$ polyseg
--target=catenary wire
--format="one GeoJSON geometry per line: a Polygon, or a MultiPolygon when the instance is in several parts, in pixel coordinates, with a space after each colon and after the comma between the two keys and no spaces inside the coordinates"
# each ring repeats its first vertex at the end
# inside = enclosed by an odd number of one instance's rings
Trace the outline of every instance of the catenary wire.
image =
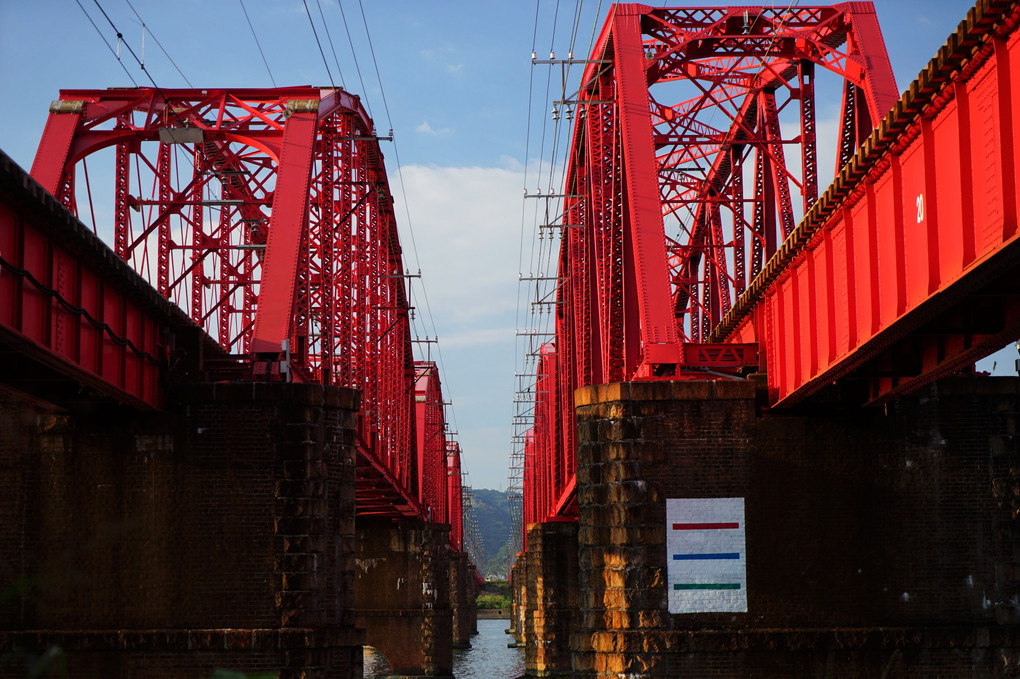
{"type": "Polygon", "coordinates": [[[243,12],[252,34],[261,57],[269,75],[271,81],[274,87],[278,87],[273,76],[269,65],[259,40],[244,4],[244,0],[239,0],[243,12]]]}
{"type": "MultiPolygon", "coordinates": [[[[530,159],[531,120],[533,105],[534,77],[535,69],[533,64],[529,72],[529,85],[525,135],[525,160],[523,174],[525,196],[527,192],[530,159]]],[[[523,258],[527,212],[527,200],[522,206],[519,245],[519,254],[518,269],[519,273],[523,273],[523,258]]],[[[539,17],[539,0],[536,0],[532,47],[532,55],[535,55],[539,17]]],[[[521,291],[526,286],[518,285],[516,308],[516,325],[520,325],[521,291]]],[[[515,355],[517,350],[515,346],[515,355]]]]}
{"type": "Polygon", "coordinates": [[[149,34],[166,57],[189,87],[194,87],[158,39],[152,29],[147,25],[131,2],[130,0],[125,0],[127,4],[142,25],[143,29],[147,30],[149,34]]]}
{"type": "Polygon", "coordinates": [[[323,12],[320,0],[316,0],[321,19],[324,27],[338,73],[341,83],[342,88],[346,89],[346,85],[336,52],[334,44],[332,40],[328,25],[323,12]]]}
{"type": "MultiPolygon", "coordinates": [[[[99,2],[99,0],[94,0],[94,2],[108,22],[119,40],[123,43],[125,47],[138,64],[155,89],[162,95],[151,74],[145,66],[143,61],[138,57],[128,42],[124,39],[122,34],[110,18],[99,2]]],[[[135,82],[132,78],[133,84],[135,82]]]]}
{"type": "MultiPolygon", "coordinates": [[[[98,34],[121,66],[127,76],[134,86],[138,87],[137,83],[115,49],[109,43],[105,36],[85,9],[80,0],[75,0],[78,5],[98,34]]],[[[121,40],[121,35],[117,33],[118,40],[121,40]]]]}
{"type": "Polygon", "coordinates": [[[375,54],[370,32],[367,25],[367,20],[364,11],[362,0],[358,0],[360,10],[369,48],[380,89],[380,94],[384,109],[386,114],[389,127],[392,128],[392,122],[384,90],[382,86],[382,82],[375,54]]]}
{"type": "MultiPolygon", "coordinates": [[[[403,174],[397,141],[393,138],[394,157],[397,168],[397,174],[404,206],[407,227],[416,261],[420,264],[420,260],[414,235],[403,174]]],[[[380,90],[380,94],[388,122],[392,126],[381,76],[375,56],[369,29],[361,0],[359,0],[359,7],[361,11],[363,23],[380,90]]],[[[436,348],[441,380],[446,386],[445,393],[450,403],[454,402],[453,389],[445,369],[441,343],[436,340],[436,348]]],[[[438,331],[431,308],[427,289],[424,284],[420,283],[421,292],[426,314],[438,341],[438,331]]],[[[459,431],[455,411],[451,404],[450,413],[454,430],[459,431]]],[[[359,67],[359,80],[361,75],[359,67]]],[[[346,27],[346,19],[343,19],[346,27]]],[[[353,52],[353,42],[351,46],[353,52]]]]}
{"type": "Polygon", "coordinates": [[[316,43],[330,82],[331,86],[335,89],[336,86],[327,61],[309,10],[307,4],[307,0],[302,0],[306,15],[308,18],[316,43]]]}
{"type": "Polygon", "coordinates": [[[370,117],[374,120],[374,115],[371,108],[370,100],[367,96],[367,92],[361,71],[359,62],[357,56],[357,50],[355,49],[349,26],[347,22],[342,2],[338,0],[337,4],[341,14],[348,40],[359,81],[361,85],[361,92],[365,93],[364,102],[370,117]]]}

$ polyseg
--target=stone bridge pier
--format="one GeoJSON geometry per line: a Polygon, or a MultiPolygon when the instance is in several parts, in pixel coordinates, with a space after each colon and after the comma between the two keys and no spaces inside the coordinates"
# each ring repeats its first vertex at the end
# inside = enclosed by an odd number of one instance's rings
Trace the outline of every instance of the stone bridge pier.
{"type": "Polygon", "coordinates": [[[568,642],[577,620],[576,614],[579,604],[578,577],[578,525],[572,521],[552,521],[530,525],[527,532],[528,560],[525,568],[515,571],[514,577],[520,579],[526,605],[522,607],[521,616],[522,637],[519,644],[525,648],[525,669],[528,676],[545,677],[568,677],[571,670],[571,656],[568,642]]]}
{"type": "Polygon", "coordinates": [[[475,566],[471,564],[466,553],[451,551],[449,557],[449,583],[450,605],[452,612],[452,648],[469,648],[471,636],[478,633],[477,628],[477,588],[475,580],[475,566]]]}
{"type": "Polygon", "coordinates": [[[878,409],[832,403],[783,412],[766,411],[755,380],[627,383],[581,388],[575,394],[579,444],[577,480],[577,576],[566,566],[561,552],[570,538],[555,523],[529,526],[527,555],[514,571],[515,594],[523,610],[513,624],[526,649],[528,676],[568,673],[578,679],[619,677],[816,678],[843,676],[924,679],[949,676],[1011,677],[1020,675],[1020,570],[1017,558],[1020,528],[1020,456],[1017,445],[1020,379],[960,377],[941,380],[878,409]],[[563,619],[572,620],[568,639],[561,632],[563,619]]]}
{"type": "Polygon", "coordinates": [[[1015,677],[1020,667],[1020,613],[1015,549],[1020,537],[1020,475],[1016,433],[1019,381],[1014,378],[957,378],[942,380],[878,409],[832,404],[785,412],[762,411],[753,381],[631,383],[581,389],[575,396],[579,430],[578,466],[580,623],[570,643],[577,677],[806,677],[850,676],[922,679],[947,676],[1015,677]]]}
{"type": "Polygon", "coordinates": [[[86,414],[63,413],[11,396],[0,397],[0,625],[0,675],[11,676],[50,653],[63,656],[67,675],[78,678],[211,676],[216,669],[294,677],[361,677],[363,634],[354,624],[354,428],[359,396],[353,390],[305,384],[214,384],[175,386],[174,405],[164,413],[146,414],[98,404],[86,414]]]}
{"type": "Polygon", "coordinates": [[[365,643],[378,649],[387,659],[393,675],[409,677],[452,677],[452,647],[454,636],[453,620],[455,607],[451,605],[451,564],[449,544],[449,524],[427,523],[419,520],[358,517],[356,523],[355,585],[356,597],[355,605],[357,627],[365,629],[365,643]]]}
{"type": "Polygon", "coordinates": [[[511,579],[512,601],[510,623],[507,633],[511,635],[513,640],[507,646],[523,648],[526,646],[526,617],[529,605],[527,582],[528,582],[528,565],[530,560],[529,551],[517,552],[515,562],[511,569],[511,579]]]}

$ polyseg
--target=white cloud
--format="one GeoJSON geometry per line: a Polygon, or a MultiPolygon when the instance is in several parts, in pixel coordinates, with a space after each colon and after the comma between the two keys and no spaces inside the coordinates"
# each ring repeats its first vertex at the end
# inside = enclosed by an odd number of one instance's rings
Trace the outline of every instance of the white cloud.
{"type": "Polygon", "coordinates": [[[506,154],[500,155],[500,163],[503,168],[518,172],[523,172],[524,167],[516,157],[506,154]]]}
{"type": "MultiPolygon", "coordinates": [[[[413,229],[416,250],[433,313],[439,313],[450,323],[470,323],[473,334],[513,326],[516,303],[516,283],[520,242],[521,194],[523,171],[486,167],[448,167],[409,165],[402,168],[403,193],[397,187],[393,190],[400,203],[406,193],[411,225],[402,206],[397,205],[397,217],[401,227],[401,242],[410,266],[415,267],[411,239],[405,232],[409,225],[413,229]]],[[[392,177],[390,182],[396,187],[400,178],[392,177]]],[[[510,332],[508,342],[514,341],[510,332]]]]}
{"type": "Polygon", "coordinates": [[[447,74],[458,76],[462,74],[464,70],[464,62],[455,61],[458,57],[458,50],[449,44],[445,46],[435,47],[419,50],[418,55],[422,60],[439,66],[439,64],[444,62],[444,68],[447,74]]]}
{"type": "MultiPolygon", "coordinates": [[[[403,191],[395,172],[390,178],[402,246],[408,268],[422,270],[422,278],[411,280],[412,302],[417,308],[416,317],[429,321],[421,289],[424,285],[436,329],[426,328],[429,335],[438,333],[444,369],[444,397],[454,401],[453,411],[465,455],[463,463],[478,488],[506,485],[508,441],[512,433],[509,407],[513,385],[518,266],[525,171],[518,161],[508,158],[500,160],[501,167],[444,167],[432,165],[407,165],[402,168],[403,191]],[[404,210],[405,193],[408,210],[404,210]]],[[[433,359],[437,348],[429,346],[433,359]]]]}
{"type": "Polygon", "coordinates": [[[420,133],[436,136],[442,136],[452,134],[452,130],[449,128],[442,128],[438,130],[434,129],[427,121],[424,121],[416,127],[416,131],[420,133]]]}
{"type": "Polygon", "coordinates": [[[456,53],[456,49],[451,45],[445,45],[443,46],[435,47],[419,50],[418,55],[426,60],[433,61],[438,59],[443,56],[456,53]]]}

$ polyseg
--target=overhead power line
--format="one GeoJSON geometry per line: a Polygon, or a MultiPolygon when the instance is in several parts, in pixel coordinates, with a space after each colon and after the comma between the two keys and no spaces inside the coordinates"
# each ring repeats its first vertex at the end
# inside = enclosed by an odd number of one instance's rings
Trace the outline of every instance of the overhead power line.
{"type": "Polygon", "coordinates": [[[335,89],[336,86],[331,73],[320,41],[307,5],[306,0],[302,0],[303,5],[311,27],[316,43],[327,73],[328,78],[332,87],[335,89]]]}
{"type": "MultiPolygon", "coordinates": [[[[418,251],[408,202],[406,186],[404,179],[398,144],[392,133],[392,121],[378,64],[363,4],[360,0],[358,2],[367,42],[375,71],[386,118],[391,130],[391,139],[393,146],[396,171],[404,206],[406,230],[410,238],[412,252],[420,270],[420,257],[418,251]]],[[[374,118],[353,40],[342,2],[337,3],[340,10],[361,87],[364,94],[362,101],[371,118],[374,118]]],[[[444,384],[444,392],[448,395],[451,402],[455,400],[452,395],[453,391],[445,366],[441,343],[437,341],[427,341],[426,345],[436,344],[436,354],[441,380],[444,384]]],[[[432,329],[432,333],[438,338],[438,331],[430,303],[427,289],[421,280],[418,285],[421,289],[420,297],[423,303],[424,315],[432,329]]],[[[451,404],[450,417],[455,431],[459,431],[455,411],[451,404]]],[[[412,300],[419,299],[412,285],[410,292],[412,300]]]]}
{"type": "Polygon", "coordinates": [[[278,87],[276,83],[265,55],[263,51],[259,40],[244,4],[244,0],[239,0],[241,6],[259,52],[264,63],[272,83],[274,87],[278,87]]]}
{"type": "Polygon", "coordinates": [[[346,88],[345,82],[336,52],[334,44],[331,37],[331,34],[328,28],[328,23],[325,19],[320,0],[316,0],[320,15],[328,40],[341,83],[341,87],[346,88]]]}
{"type": "MultiPolygon", "coordinates": [[[[146,68],[143,61],[139,58],[130,45],[124,38],[122,34],[110,18],[99,2],[99,0],[94,0],[95,4],[111,27],[116,35],[117,39],[122,43],[140,67],[152,84],[155,89],[159,90],[151,74],[146,68]]],[[[117,58],[120,62],[120,55],[115,53],[117,58]]],[[[137,84],[132,77],[132,82],[137,86],[137,84]]]]}
{"type": "MultiPolygon", "coordinates": [[[[78,5],[100,37],[121,66],[128,78],[135,87],[138,87],[137,81],[134,78],[123,62],[119,54],[108,41],[100,28],[96,24],[83,5],[80,0],[75,0],[78,5]]],[[[121,35],[117,32],[118,42],[121,38],[121,35]]]]}
{"type": "Polygon", "coordinates": [[[125,0],[132,11],[135,15],[142,26],[144,31],[148,31],[149,34],[163,53],[180,75],[189,87],[194,87],[193,85],[176,63],[164,47],[150,27],[147,26],[139,13],[132,4],[130,0],[125,0]]]}
{"type": "Polygon", "coordinates": [[[338,1],[338,5],[344,25],[356,70],[361,86],[361,91],[364,95],[363,100],[370,117],[374,119],[370,103],[357,56],[357,54],[343,8],[342,2],[338,1]]]}
{"type": "Polygon", "coordinates": [[[387,119],[389,127],[392,128],[392,123],[384,90],[383,89],[377,61],[375,55],[370,33],[368,28],[363,6],[361,0],[358,0],[365,30],[368,44],[374,67],[380,87],[380,93],[387,119]]]}

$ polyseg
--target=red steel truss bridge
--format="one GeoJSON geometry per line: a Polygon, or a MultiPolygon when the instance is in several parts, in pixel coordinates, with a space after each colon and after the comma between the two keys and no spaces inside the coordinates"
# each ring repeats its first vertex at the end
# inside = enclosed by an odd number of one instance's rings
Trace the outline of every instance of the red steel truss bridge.
{"type": "Polygon", "coordinates": [[[448,437],[437,365],[413,360],[403,261],[379,137],[359,98],[338,89],[294,87],[273,89],[155,89],[66,90],[53,104],[30,176],[4,157],[0,236],[0,340],[7,358],[6,386],[50,402],[66,403],[85,396],[112,400],[143,411],[164,409],[167,381],[295,381],[352,387],[360,393],[356,495],[358,515],[405,516],[452,523],[454,548],[463,549],[460,454],[448,437]],[[111,252],[95,234],[113,244],[111,252]]]}
{"type": "Polygon", "coordinates": [[[878,405],[942,376],[971,369],[974,362],[1020,336],[1016,104],[1020,99],[1020,7],[1013,1],[981,0],[907,90],[899,96],[873,6],[865,1],[828,6],[667,8],[622,4],[610,11],[575,94],[557,103],[575,118],[565,180],[555,301],[555,336],[538,351],[533,422],[523,441],[523,525],[577,515],[573,393],[576,387],[621,381],[767,375],[768,408],[787,408],[832,394],[851,403],[878,405]],[[842,103],[835,144],[823,147],[816,114],[822,97],[842,103]],[[818,186],[821,157],[835,158],[835,180],[828,188],[818,186]]]}

